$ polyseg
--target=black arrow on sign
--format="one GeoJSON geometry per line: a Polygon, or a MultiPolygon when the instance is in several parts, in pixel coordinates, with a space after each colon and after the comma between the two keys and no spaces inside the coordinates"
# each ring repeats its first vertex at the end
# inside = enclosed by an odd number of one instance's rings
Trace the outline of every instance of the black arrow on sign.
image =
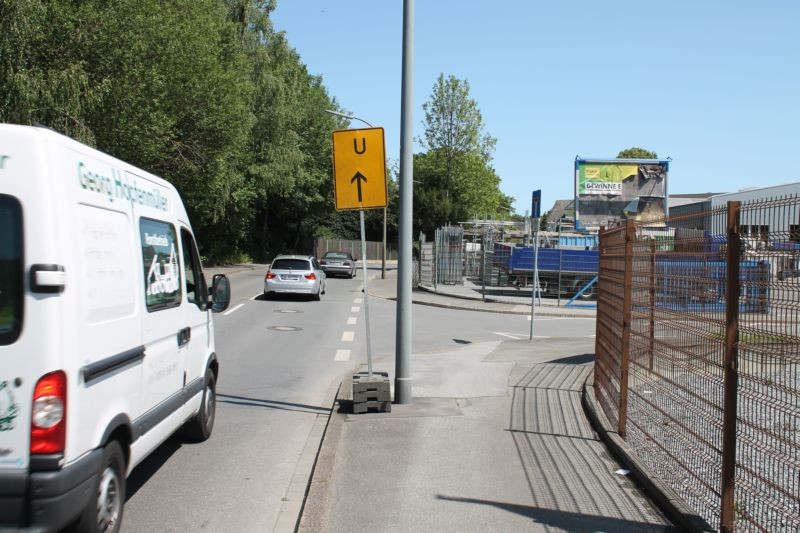
{"type": "Polygon", "coordinates": [[[362,180],[366,183],[368,179],[358,171],[357,171],[353,178],[352,178],[350,183],[357,182],[358,201],[362,203],[362,188],[361,184],[362,180]]]}

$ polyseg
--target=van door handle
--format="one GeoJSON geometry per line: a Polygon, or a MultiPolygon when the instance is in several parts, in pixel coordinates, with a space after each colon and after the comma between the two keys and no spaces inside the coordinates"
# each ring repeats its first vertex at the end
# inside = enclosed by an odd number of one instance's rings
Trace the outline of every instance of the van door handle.
{"type": "Polygon", "coordinates": [[[187,327],[179,330],[177,337],[178,345],[179,347],[183,346],[189,342],[191,338],[191,327],[187,327]]]}

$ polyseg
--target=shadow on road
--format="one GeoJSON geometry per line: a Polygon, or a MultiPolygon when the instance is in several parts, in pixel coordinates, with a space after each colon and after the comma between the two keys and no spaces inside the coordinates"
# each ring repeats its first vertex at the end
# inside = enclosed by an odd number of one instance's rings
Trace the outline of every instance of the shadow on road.
{"type": "Polygon", "coordinates": [[[679,531],[675,528],[621,519],[556,510],[544,509],[536,507],[486,500],[437,495],[437,499],[446,501],[490,506],[530,518],[536,523],[550,526],[573,532],[586,533],[601,531],[608,532],[628,532],[632,531],[647,532],[656,532],[679,531]]]}
{"type": "Polygon", "coordinates": [[[280,293],[267,296],[263,294],[260,294],[253,298],[254,301],[274,301],[297,302],[304,302],[313,301],[315,295],[307,294],[301,294],[280,293]]]}
{"type": "Polygon", "coordinates": [[[275,401],[222,394],[218,392],[216,400],[220,403],[238,405],[249,407],[259,407],[271,409],[284,410],[299,412],[305,412],[317,414],[325,414],[331,411],[328,408],[288,402],[275,401]]]}
{"type": "Polygon", "coordinates": [[[550,363],[554,363],[576,365],[590,363],[594,361],[594,353],[587,353],[585,354],[577,355],[565,357],[549,361],[550,363]]]}
{"type": "Polygon", "coordinates": [[[162,444],[137,466],[131,473],[128,478],[126,486],[126,502],[130,500],[148,481],[184,444],[181,440],[178,435],[173,435],[162,444]]]}

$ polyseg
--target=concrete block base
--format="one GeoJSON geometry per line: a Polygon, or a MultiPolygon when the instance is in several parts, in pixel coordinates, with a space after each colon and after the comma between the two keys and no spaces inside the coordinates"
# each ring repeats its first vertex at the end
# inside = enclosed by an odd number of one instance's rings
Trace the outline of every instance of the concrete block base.
{"type": "Polygon", "coordinates": [[[353,414],[359,414],[369,412],[391,412],[390,382],[387,372],[373,372],[371,377],[366,373],[360,373],[353,375],[352,390],[353,414]]]}

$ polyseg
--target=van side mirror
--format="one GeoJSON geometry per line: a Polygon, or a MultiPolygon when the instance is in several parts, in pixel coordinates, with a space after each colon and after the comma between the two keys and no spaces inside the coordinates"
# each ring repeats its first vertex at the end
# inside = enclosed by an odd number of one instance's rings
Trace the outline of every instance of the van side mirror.
{"type": "Polygon", "coordinates": [[[215,274],[212,279],[212,286],[210,290],[211,300],[211,308],[213,312],[220,312],[225,310],[229,307],[231,298],[230,283],[226,275],[220,274],[215,274]]]}

